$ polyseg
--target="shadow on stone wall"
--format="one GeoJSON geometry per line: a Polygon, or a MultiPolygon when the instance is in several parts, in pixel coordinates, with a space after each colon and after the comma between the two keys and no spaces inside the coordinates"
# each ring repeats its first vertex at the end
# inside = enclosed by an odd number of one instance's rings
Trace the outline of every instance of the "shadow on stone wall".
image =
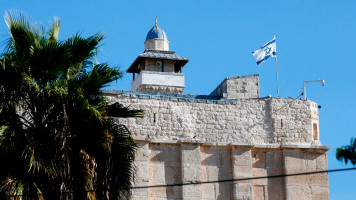
{"type": "MultiPolygon", "coordinates": [[[[202,181],[212,181],[221,180],[232,179],[232,172],[231,153],[231,149],[228,147],[202,147],[202,181]]],[[[228,199],[232,199],[233,182],[226,182],[224,183],[218,183],[206,184],[202,185],[203,198],[210,199],[216,199],[221,200],[228,199]]]]}
{"type": "MultiPolygon", "coordinates": [[[[172,184],[177,183],[181,183],[182,178],[181,177],[181,164],[180,145],[167,145],[151,144],[150,147],[151,154],[150,161],[150,181],[151,185],[172,184]]],[[[175,186],[173,187],[168,187],[150,188],[150,196],[161,197],[169,199],[182,199],[182,190],[181,186],[175,186]]]]}

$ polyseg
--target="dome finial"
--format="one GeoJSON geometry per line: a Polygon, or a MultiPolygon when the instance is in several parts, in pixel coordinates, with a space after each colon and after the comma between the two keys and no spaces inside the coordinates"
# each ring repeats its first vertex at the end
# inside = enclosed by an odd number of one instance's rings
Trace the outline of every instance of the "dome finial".
{"type": "Polygon", "coordinates": [[[168,41],[166,34],[163,29],[162,29],[158,26],[157,17],[155,19],[155,24],[151,30],[147,33],[146,40],[153,39],[163,39],[168,41]]]}

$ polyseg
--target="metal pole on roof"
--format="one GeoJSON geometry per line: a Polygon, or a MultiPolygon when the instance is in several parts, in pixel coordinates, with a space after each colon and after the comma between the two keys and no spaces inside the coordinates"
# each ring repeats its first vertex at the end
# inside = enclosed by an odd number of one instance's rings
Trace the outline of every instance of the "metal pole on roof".
{"type": "Polygon", "coordinates": [[[309,81],[304,81],[303,84],[303,92],[304,100],[307,100],[306,91],[306,86],[308,83],[315,82],[320,82],[323,87],[325,84],[325,80],[311,80],[309,81]]]}

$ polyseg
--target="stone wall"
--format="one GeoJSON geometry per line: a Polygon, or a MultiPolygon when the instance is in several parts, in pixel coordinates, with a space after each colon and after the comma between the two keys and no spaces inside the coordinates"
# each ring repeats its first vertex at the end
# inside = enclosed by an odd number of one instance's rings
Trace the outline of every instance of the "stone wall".
{"type": "MultiPolygon", "coordinates": [[[[206,146],[201,146],[201,171],[202,177],[201,181],[205,182],[210,181],[233,179],[233,174],[231,158],[231,147],[206,146]]],[[[210,200],[219,199],[233,199],[233,184],[230,182],[223,182],[219,183],[203,184],[202,187],[202,199],[212,199],[210,200]]]]}
{"type": "MultiPolygon", "coordinates": [[[[278,149],[253,149],[252,154],[252,171],[253,177],[263,177],[284,174],[284,169],[283,154],[282,150],[278,149]]],[[[282,176],[281,178],[257,179],[253,180],[253,195],[254,199],[285,199],[285,186],[284,179],[282,176]]]]}
{"type": "Polygon", "coordinates": [[[279,99],[275,98],[265,99],[241,100],[233,104],[225,104],[186,102],[165,100],[161,99],[150,99],[146,97],[143,99],[132,98],[123,96],[113,95],[107,96],[112,102],[119,102],[134,109],[141,109],[145,110],[145,117],[138,119],[121,119],[121,123],[127,124],[136,139],[140,140],[144,140],[187,141],[193,141],[211,144],[222,143],[235,143],[257,145],[281,145],[286,144],[309,145],[319,144],[313,137],[313,128],[314,118],[317,114],[314,102],[294,99],[279,99]]]}
{"type": "MultiPolygon", "coordinates": [[[[293,200],[300,199],[329,199],[328,173],[320,173],[318,174],[314,174],[306,175],[285,177],[285,181],[286,193],[287,199],[293,200]]],[[[284,173],[289,174],[307,172],[327,170],[327,156],[325,151],[321,151],[310,149],[303,149],[285,148],[283,154],[284,152],[284,173]]]]}
{"type": "Polygon", "coordinates": [[[255,98],[259,98],[259,75],[247,75],[245,76],[241,76],[229,77],[225,79],[224,80],[210,95],[224,97],[222,98],[231,99],[244,99],[255,98]]]}
{"type": "Polygon", "coordinates": [[[326,152],[329,148],[321,145],[319,137],[315,137],[315,130],[319,134],[319,127],[317,104],[308,100],[268,98],[233,100],[206,99],[214,96],[205,96],[162,94],[151,94],[127,92],[113,92],[105,95],[111,102],[118,102],[133,109],[145,109],[145,117],[141,119],[120,119],[119,122],[125,124],[131,131],[135,139],[139,144],[135,162],[137,172],[135,186],[149,186],[180,183],[188,183],[192,185],[137,189],[133,190],[133,199],[145,200],[182,199],[202,199],[206,200],[225,199],[319,199],[329,199],[328,177],[325,173],[321,174],[273,178],[245,179],[253,177],[263,177],[284,174],[307,172],[327,169],[326,152]],[[219,180],[242,179],[241,181],[213,182],[219,180]],[[194,184],[194,183],[213,181],[212,183],[194,184]]]}
{"type": "MultiPolygon", "coordinates": [[[[181,173],[182,169],[181,164],[181,150],[179,145],[163,144],[150,144],[149,147],[149,183],[152,185],[161,185],[177,183],[181,183],[181,173]]],[[[178,186],[173,187],[159,187],[150,189],[150,196],[153,196],[157,198],[168,199],[181,199],[182,193],[182,188],[178,186]]]]}
{"type": "Polygon", "coordinates": [[[261,177],[325,170],[327,169],[326,156],[325,152],[327,148],[297,148],[290,146],[286,146],[278,148],[261,148],[250,146],[233,145],[223,146],[215,146],[193,143],[153,143],[145,141],[141,141],[136,156],[136,177],[135,186],[152,186],[172,184],[188,183],[192,185],[144,188],[133,190],[133,199],[141,200],[146,199],[158,200],[169,199],[202,199],[207,200],[230,199],[268,199],[272,200],[279,199],[285,199],[322,200],[329,199],[328,177],[326,173],[307,175],[294,176],[270,178],[258,178],[261,177]],[[231,180],[233,179],[244,179],[246,180],[217,182],[217,180],[231,180]],[[257,179],[245,179],[252,177],[257,179]],[[198,183],[203,181],[203,185],[198,183]]]}

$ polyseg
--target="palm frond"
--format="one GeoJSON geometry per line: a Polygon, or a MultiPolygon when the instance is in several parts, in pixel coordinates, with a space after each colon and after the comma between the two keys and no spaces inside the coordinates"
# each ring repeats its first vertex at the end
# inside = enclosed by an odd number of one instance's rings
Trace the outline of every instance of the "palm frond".
{"type": "Polygon", "coordinates": [[[134,117],[135,118],[143,118],[145,113],[145,111],[143,110],[132,110],[128,108],[130,107],[125,107],[121,104],[116,102],[108,106],[107,113],[107,115],[111,117],[126,118],[130,118],[134,117]]]}
{"type": "Polygon", "coordinates": [[[128,188],[132,187],[132,184],[134,180],[134,171],[133,162],[135,158],[135,154],[137,146],[132,137],[130,132],[126,126],[117,123],[113,120],[109,120],[110,127],[109,132],[112,136],[111,141],[111,148],[110,155],[111,159],[109,179],[111,197],[117,196],[122,198],[122,197],[127,195],[128,188]]]}
{"type": "Polygon", "coordinates": [[[35,43],[38,38],[39,34],[38,31],[33,29],[29,24],[27,16],[21,13],[15,12],[17,11],[14,11],[10,12],[6,12],[5,17],[5,21],[9,29],[10,33],[11,40],[8,45],[14,47],[7,50],[14,50],[16,53],[18,59],[25,64],[25,61],[28,59],[29,53],[32,47],[35,43]]]}
{"type": "Polygon", "coordinates": [[[61,20],[57,17],[56,16],[52,22],[51,30],[50,28],[48,32],[49,39],[48,39],[50,43],[57,43],[58,39],[60,24],[61,24],[61,20]]]}
{"type": "Polygon", "coordinates": [[[41,44],[40,47],[35,46],[31,50],[31,59],[28,63],[31,67],[31,76],[37,81],[44,83],[58,79],[61,74],[67,70],[67,63],[68,53],[66,48],[59,43],[49,43],[45,44],[41,44]]]}
{"type": "Polygon", "coordinates": [[[350,144],[351,145],[342,146],[341,148],[337,148],[336,151],[336,156],[339,161],[343,161],[344,159],[345,164],[347,164],[349,160],[353,165],[356,165],[356,138],[352,138],[350,144]]]}
{"type": "Polygon", "coordinates": [[[98,64],[94,66],[90,72],[86,72],[88,71],[83,72],[79,78],[78,83],[80,86],[81,84],[86,96],[86,97],[101,95],[101,93],[100,89],[101,89],[107,86],[107,84],[118,79],[122,77],[122,72],[119,71],[119,69],[113,68],[108,67],[107,64],[98,64]]]}
{"type": "Polygon", "coordinates": [[[103,39],[103,35],[99,33],[89,37],[90,38],[82,38],[78,32],[77,34],[71,37],[67,40],[64,42],[64,46],[66,46],[70,51],[70,58],[68,58],[68,61],[70,65],[74,66],[83,67],[84,61],[88,60],[89,58],[89,61],[91,57],[96,54],[96,49],[99,48],[99,44],[102,39],[103,39]]]}

